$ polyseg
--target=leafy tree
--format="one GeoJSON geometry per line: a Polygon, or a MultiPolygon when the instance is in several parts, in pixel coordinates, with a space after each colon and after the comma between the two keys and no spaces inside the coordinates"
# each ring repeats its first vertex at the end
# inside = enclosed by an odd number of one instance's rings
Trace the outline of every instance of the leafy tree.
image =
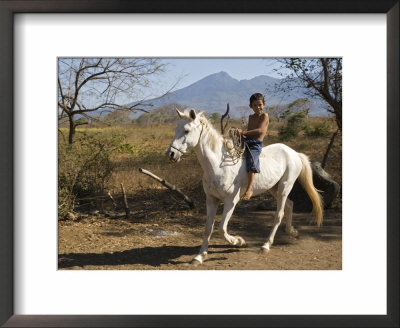
{"type": "Polygon", "coordinates": [[[301,98],[297,99],[288,105],[288,109],[292,112],[304,112],[308,117],[311,104],[311,102],[309,99],[305,98],[301,98]]]}
{"type": "Polygon", "coordinates": [[[309,90],[308,94],[314,97],[318,97],[325,101],[329,106],[328,111],[335,115],[337,125],[340,130],[342,126],[342,58],[290,58],[279,60],[284,65],[284,68],[291,72],[284,80],[282,86],[288,88],[292,89],[299,86],[304,87],[309,90]]]}
{"type": "Polygon", "coordinates": [[[281,86],[283,89],[287,88],[292,89],[298,87],[302,87],[308,89],[308,94],[314,97],[318,97],[328,104],[328,111],[335,115],[337,130],[332,136],[323,158],[321,166],[325,167],[329,152],[336,136],[342,129],[342,58],[291,58],[287,59],[282,59],[278,60],[286,70],[290,72],[284,80],[281,86]]]}

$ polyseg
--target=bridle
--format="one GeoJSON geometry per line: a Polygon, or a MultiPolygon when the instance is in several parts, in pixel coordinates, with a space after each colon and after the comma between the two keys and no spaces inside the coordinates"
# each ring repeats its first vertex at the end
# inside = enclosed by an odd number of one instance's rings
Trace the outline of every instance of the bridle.
{"type": "MultiPolygon", "coordinates": [[[[204,124],[200,122],[200,123],[202,127],[199,137],[197,145],[200,141],[200,139],[202,135],[204,127],[204,124]]],[[[171,142],[170,147],[171,148],[172,148],[180,152],[182,155],[186,153],[181,150],[173,146],[171,142]]]]}
{"type": "Polygon", "coordinates": [[[173,146],[172,145],[171,143],[170,148],[172,148],[178,151],[179,151],[183,156],[184,152],[177,148],[173,146]]]}

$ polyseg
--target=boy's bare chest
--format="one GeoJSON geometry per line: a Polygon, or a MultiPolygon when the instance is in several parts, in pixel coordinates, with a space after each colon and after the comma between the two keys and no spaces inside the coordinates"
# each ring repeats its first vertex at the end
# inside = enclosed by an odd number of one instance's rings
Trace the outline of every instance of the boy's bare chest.
{"type": "Polygon", "coordinates": [[[248,130],[256,129],[259,128],[262,124],[262,118],[258,116],[254,115],[250,115],[249,117],[248,126],[248,130]]]}

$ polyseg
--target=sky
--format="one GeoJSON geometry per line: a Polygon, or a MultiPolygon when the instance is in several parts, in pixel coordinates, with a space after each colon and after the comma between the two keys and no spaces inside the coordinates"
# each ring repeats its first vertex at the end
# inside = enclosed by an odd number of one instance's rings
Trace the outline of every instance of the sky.
{"type": "MultiPolygon", "coordinates": [[[[192,84],[204,78],[209,75],[223,71],[227,73],[233,78],[238,80],[251,79],[260,75],[266,75],[277,78],[283,78],[273,69],[279,69],[281,65],[274,58],[207,58],[203,57],[199,58],[178,58],[160,58],[161,63],[165,64],[164,71],[153,75],[149,77],[150,83],[147,87],[142,87],[138,85],[136,91],[136,96],[133,98],[121,93],[117,98],[117,102],[126,104],[147,99],[157,98],[168,92],[179,90],[192,84]]],[[[281,68],[279,72],[284,72],[281,68]]]]}
{"type": "Polygon", "coordinates": [[[181,89],[211,74],[224,71],[234,78],[239,80],[246,79],[250,79],[260,75],[267,75],[273,77],[280,78],[282,77],[273,70],[281,66],[279,64],[275,59],[265,58],[165,58],[161,61],[167,64],[165,73],[160,76],[160,81],[163,80],[167,83],[179,80],[179,82],[175,89],[181,89]]]}

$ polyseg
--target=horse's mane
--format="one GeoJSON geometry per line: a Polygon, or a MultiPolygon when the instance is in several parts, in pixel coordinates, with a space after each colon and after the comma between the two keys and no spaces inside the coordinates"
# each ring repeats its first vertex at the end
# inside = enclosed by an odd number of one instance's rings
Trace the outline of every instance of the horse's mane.
{"type": "MultiPolygon", "coordinates": [[[[208,140],[211,147],[214,152],[216,151],[218,146],[222,143],[225,147],[228,152],[228,153],[232,155],[233,151],[233,144],[232,140],[221,135],[213,126],[208,120],[202,111],[196,114],[200,122],[204,127],[207,134],[208,140]]],[[[189,120],[191,120],[190,115],[190,110],[185,108],[184,112],[184,116],[189,120]]]]}

